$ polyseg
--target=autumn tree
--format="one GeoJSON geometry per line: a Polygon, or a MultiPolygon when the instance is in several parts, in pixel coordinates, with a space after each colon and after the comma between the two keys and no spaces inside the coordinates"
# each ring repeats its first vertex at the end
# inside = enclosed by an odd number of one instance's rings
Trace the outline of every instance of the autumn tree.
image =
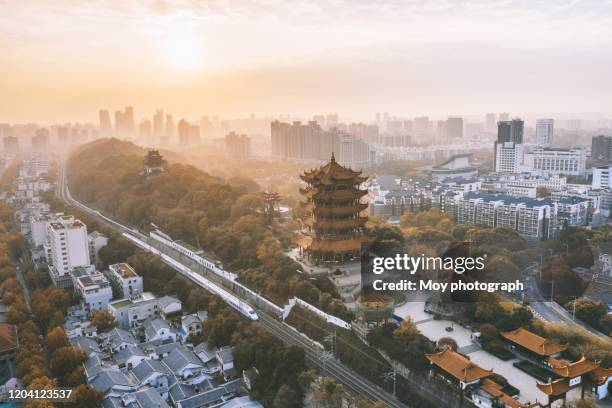
{"type": "Polygon", "coordinates": [[[91,324],[96,327],[98,332],[104,332],[112,329],[116,326],[117,322],[115,318],[111,313],[106,310],[99,309],[93,312],[91,320],[91,324]]]}

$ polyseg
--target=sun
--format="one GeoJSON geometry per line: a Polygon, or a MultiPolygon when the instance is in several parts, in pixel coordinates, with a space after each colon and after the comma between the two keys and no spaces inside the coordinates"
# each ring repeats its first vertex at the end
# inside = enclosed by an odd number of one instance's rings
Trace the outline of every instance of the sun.
{"type": "Polygon", "coordinates": [[[202,67],[204,62],[204,43],[202,38],[193,30],[181,28],[175,28],[167,32],[162,41],[163,57],[168,64],[175,69],[180,70],[195,70],[202,67]]]}

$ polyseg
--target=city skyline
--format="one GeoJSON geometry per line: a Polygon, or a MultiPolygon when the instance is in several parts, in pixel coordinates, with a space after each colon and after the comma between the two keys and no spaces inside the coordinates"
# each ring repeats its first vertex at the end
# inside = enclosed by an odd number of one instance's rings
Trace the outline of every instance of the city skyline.
{"type": "Polygon", "coordinates": [[[347,119],[371,118],[374,111],[388,111],[407,117],[427,114],[433,117],[478,115],[487,112],[511,112],[552,116],[556,113],[608,112],[612,87],[606,77],[612,65],[610,22],[612,11],[609,4],[580,1],[504,2],[472,2],[436,1],[419,4],[394,1],[372,4],[365,2],[254,2],[116,2],[104,0],[72,3],[26,1],[2,4],[0,39],[2,62],[0,85],[7,97],[0,100],[0,122],[94,122],[100,106],[138,106],[140,114],[161,107],[193,118],[205,113],[234,116],[288,114],[299,116],[320,112],[337,112],[347,119]]]}

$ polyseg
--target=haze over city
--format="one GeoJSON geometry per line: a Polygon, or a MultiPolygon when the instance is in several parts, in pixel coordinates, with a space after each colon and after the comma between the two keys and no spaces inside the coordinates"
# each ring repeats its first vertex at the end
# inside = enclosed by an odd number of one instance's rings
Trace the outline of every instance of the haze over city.
{"type": "Polygon", "coordinates": [[[516,115],[610,112],[612,84],[608,77],[612,67],[612,8],[609,2],[577,1],[500,2],[478,1],[379,2],[375,5],[365,1],[220,1],[202,2],[180,1],[98,1],[87,2],[31,1],[0,2],[0,121],[52,123],[67,121],[96,122],[99,107],[135,105],[144,116],[161,107],[195,119],[203,113],[241,116],[287,114],[309,116],[316,112],[337,111],[342,117],[356,120],[371,119],[374,111],[388,111],[407,116],[479,115],[489,111],[509,111],[516,115]]]}

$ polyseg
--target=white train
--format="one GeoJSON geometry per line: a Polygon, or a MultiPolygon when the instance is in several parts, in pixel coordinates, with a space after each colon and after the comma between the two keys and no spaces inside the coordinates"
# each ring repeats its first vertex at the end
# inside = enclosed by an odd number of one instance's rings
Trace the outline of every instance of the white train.
{"type": "Polygon", "coordinates": [[[126,232],[122,235],[143,249],[160,256],[164,262],[195,283],[213,293],[221,297],[226,303],[239,312],[250,319],[254,320],[258,320],[258,316],[254,309],[248,304],[221,287],[211,282],[199,274],[167,255],[162,253],[158,250],[136,237],[126,232]]]}
{"type": "Polygon", "coordinates": [[[223,278],[231,281],[235,286],[248,293],[258,301],[266,304],[268,308],[279,314],[283,314],[283,309],[246,286],[237,281],[237,274],[224,270],[222,264],[206,258],[201,255],[201,252],[179,241],[175,241],[170,237],[158,229],[150,232],[150,237],[166,246],[170,247],[223,278]]]}

